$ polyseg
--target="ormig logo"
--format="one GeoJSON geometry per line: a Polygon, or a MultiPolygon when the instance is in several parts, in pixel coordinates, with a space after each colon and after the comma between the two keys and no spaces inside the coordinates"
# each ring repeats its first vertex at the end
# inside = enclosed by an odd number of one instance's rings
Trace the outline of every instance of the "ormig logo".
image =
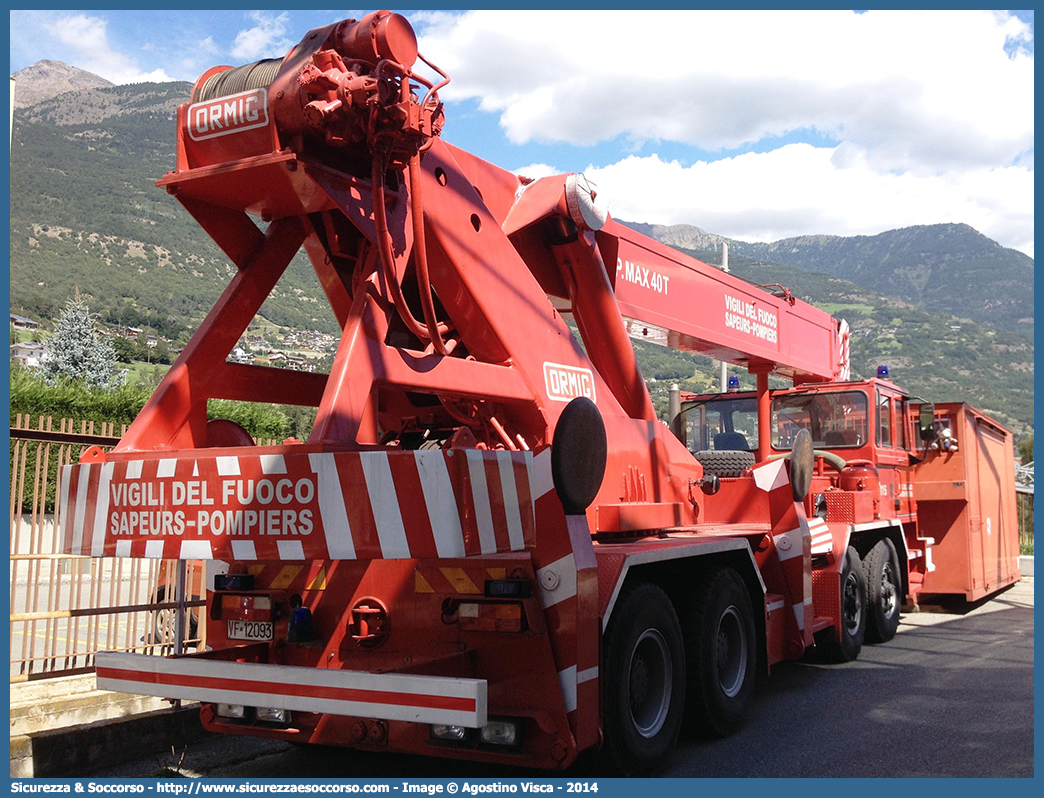
{"type": "Polygon", "coordinates": [[[547,395],[551,400],[567,402],[582,396],[594,401],[596,400],[593,373],[587,369],[545,362],[543,368],[547,395]]]}
{"type": "Polygon", "coordinates": [[[266,126],[269,122],[268,112],[267,91],[264,87],[207,101],[193,104],[188,108],[188,129],[190,138],[195,141],[199,141],[266,126]]]}

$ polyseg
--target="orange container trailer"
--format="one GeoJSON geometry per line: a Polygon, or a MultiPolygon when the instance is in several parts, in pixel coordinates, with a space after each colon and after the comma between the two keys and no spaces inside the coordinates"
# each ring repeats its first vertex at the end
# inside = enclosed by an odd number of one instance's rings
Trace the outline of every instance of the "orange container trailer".
{"type": "Polygon", "coordinates": [[[919,535],[933,540],[930,549],[932,560],[924,577],[923,594],[964,594],[968,600],[976,600],[1020,579],[1014,467],[1013,438],[1011,432],[967,403],[940,403],[935,405],[936,426],[943,432],[935,450],[913,469],[914,493],[918,508],[919,535]]]}

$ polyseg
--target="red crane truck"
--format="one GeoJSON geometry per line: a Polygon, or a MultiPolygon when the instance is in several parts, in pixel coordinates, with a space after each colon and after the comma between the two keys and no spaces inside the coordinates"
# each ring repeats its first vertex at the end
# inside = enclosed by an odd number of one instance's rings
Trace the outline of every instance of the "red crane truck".
{"type": "MultiPolygon", "coordinates": [[[[800,301],[779,297],[658,244],[612,221],[582,175],[521,179],[441,140],[445,76],[418,53],[414,32],[403,17],[383,11],[312,30],[282,58],[205,71],[177,115],[177,168],[159,181],[211,236],[238,271],[118,446],[107,454],[93,448],[62,474],[60,522],[70,554],[207,560],[208,650],[169,658],[114,652],[96,655],[99,688],[202,702],[201,721],[215,732],[563,769],[583,750],[604,746],[625,773],[649,772],[669,755],[685,714],[715,734],[729,734],[748,714],[756,673],[820,644],[841,660],[857,654],[868,600],[857,550],[837,525],[829,557],[814,556],[816,455],[808,431],[798,432],[787,460],[756,456],[738,477],[716,477],[656,417],[627,333],[740,364],[758,375],[757,401],[767,407],[770,372],[807,384],[837,380],[847,367],[842,328],[831,316],[800,301]],[[344,333],[329,375],[230,363],[227,356],[302,246],[344,333]],[[210,398],[311,405],[318,413],[309,440],[258,447],[234,422],[206,417],[210,398]],[[420,59],[442,78],[430,82],[413,69],[420,59]]],[[[838,487],[834,518],[847,524],[863,506],[859,491],[838,487]]]]}

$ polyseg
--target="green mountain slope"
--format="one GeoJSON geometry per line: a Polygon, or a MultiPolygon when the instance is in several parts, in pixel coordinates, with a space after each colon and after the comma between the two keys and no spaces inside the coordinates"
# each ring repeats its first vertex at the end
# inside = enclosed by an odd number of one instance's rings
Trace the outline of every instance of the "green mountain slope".
{"type": "MultiPolygon", "coordinates": [[[[170,335],[176,328],[188,332],[213,304],[235,269],[178,203],[153,183],[174,166],[175,109],[190,93],[189,83],[134,85],[67,93],[15,113],[11,172],[11,307],[52,319],[78,286],[93,310],[110,323],[147,324],[170,335]]],[[[325,302],[305,255],[298,256],[260,314],[273,324],[335,332],[337,323],[325,302]]]]}
{"type": "Polygon", "coordinates": [[[931,311],[971,319],[998,328],[1032,334],[1034,313],[1034,261],[1023,253],[1006,248],[964,224],[942,224],[908,227],[871,236],[846,237],[819,235],[796,237],[768,243],[755,243],[726,239],[688,225],[651,225],[627,223],[634,228],[669,245],[707,251],[728,240],[731,257],[744,256],[758,261],[784,264],[846,279],[931,311]]]}
{"type": "MultiPolygon", "coordinates": [[[[852,330],[851,349],[852,371],[855,378],[873,377],[879,364],[888,364],[892,379],[914,394],[931,401],[965,401],[987,411],[1022,437],[1033,429],[1034,338],[1022,333],[997,329],[981,323],[930,312],[846,280],[785,265],[763,263],[744,256],[733,256],[730,251],[730,270],[755,284],[780,283],[790,288],[795,295],[841,318],[847,319],[852,330]]],[[[704,261],[717,262],[721,255],[708,250],[681,250],[704,261]]]]}

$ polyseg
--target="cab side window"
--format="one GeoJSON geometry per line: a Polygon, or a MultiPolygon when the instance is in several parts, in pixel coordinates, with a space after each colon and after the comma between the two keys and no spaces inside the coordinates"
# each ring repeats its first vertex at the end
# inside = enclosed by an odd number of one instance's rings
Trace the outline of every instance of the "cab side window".
{"type": "Polygon", "coordinates": [[[879,391],[877,394],[877,432],[876,441],[878,445],[892,447],[892,419],[891,414],[892,406],[892,402],[890,397],[884,395],[879,391]]]}
{"type": "Polygon", "coordinates": [[[906,449],[906,443],[907,405],[905,400],[900,400],[895,403],[896,422],[896,447],[906,449]]]}

